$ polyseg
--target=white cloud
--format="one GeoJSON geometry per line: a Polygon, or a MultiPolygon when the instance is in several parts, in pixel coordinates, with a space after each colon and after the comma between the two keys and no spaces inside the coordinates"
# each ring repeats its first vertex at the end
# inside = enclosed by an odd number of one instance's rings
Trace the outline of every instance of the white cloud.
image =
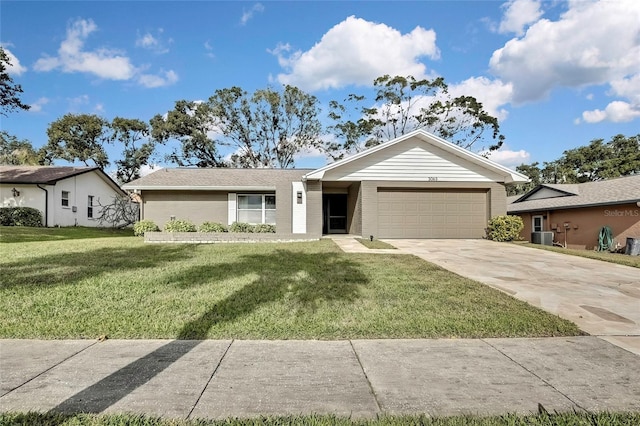
{"type": "Polygon", "coordinates": [[[18,76],[22,74],[27,71],[27,68],[21,64],[17,57],[9,50],[8,50],[7,46],[3,44],[2,47],[10,63],[6,70],[9,75],[14,75],[18,76]]]}
{"type": "Polygon", "coordinates": [[[204,44],[204,47],[206,51],[206,56],[210,58],[215,58],[215,54],[213,52],[213,47],[211,43],[210,43],[208,39],[204,44]]]}
{"type": "MultiPolygon", "coordinates": [[[[85,50],[85,42],[89,36],[99,29],[92,19],[78,19],[70,24],[67,29],[66,37],[62,42],[58,50],[58,56],[53,57],[47,56],[40,58],[34,65],[34,70],[44,72],[59,69],[67,73],[81,72],[91,74],[103,79],[112,80],[136,81],[144,87],[151,88],[166,86],[174,83],[178,80],[178,76],[173,70],[162,71],[158,74],[143,73],[144,67],[135,67],[129,58],[120,51],[102,48],[93,50],[85,50]]],[[[143,47],[154,47],[161,48],[156,39],[149,34],[151,38],[144,36],[138,40],[143,47]]]]}
{"type": "Polygon", "coordinates": [[[426,66],[418,60],[425,56],[434,59],[439,58],[439,51],[436,45],[436,33],[432,30],[426,30],[419,26],[409,33],[403,35],[399,31],[384,24],[379,24],[351,16],[329,30],[312,48],[305,52],[298,51],[292,52],[290,44],[280,44],[270,52],[276,56],[281,67],[285,68],[287,72],[277,76],[277,80],[284,84],[291,84],[310,91],[332,88],[340,88],[351,84],[370,85],[376,77],[386,74],[395,75],[412,75],[417,78],[426,78],[426,66]]]}
{"type": "Polygon", "coordinates": [[[49,99],[45,97],[40,97],[42,98],[39,98],[34,102],[30,104],[30,107],[29,111],[32,112],[41,112],[44,105],[48,104],[50,100],[49,99]]]}
{"type": "Polygon", "coordinates": [[[169,39],[165,41],[162,36],[162,34],[165,31],[161,28],[157,30],[157,35],[155,36],[149,32],[142,34],[138,33],[135,43],[136,46],[152,51],[158,54],[163,54],[169,52],[168,44],[172,43],[174,39],[169,39]]]}
{"type": "Polygon", "coordinates": [[[499,80],[491,80],[485,77],[473,77],[457,84],[453,84],[449,86],[449,92],[453,97],[462,96],[472,96],[482,103],[485,110],[490,114],[500,120],[506,119],[508,115],[508,110],[499,107],[508,104],[511,100],[513,93],[513,88],[511,84],[503,82],[499,80]]]}
{"type": "Polygon", "coordinates": [[[167,71],[163,71],[159,74],[143,74],[139,75],[138,79],[138,83],[147,88],[154,88],[172,85],[178,81],[178,75],[172,70],[167,71]]]}
{"type": "Polygon", "coordinates": [[[69,25],[66,38],[61,44],[56,57],[45,57],[38,60],[34,65],[35,71],[49,71],[59,68],[68,73],[81,72],[93,74],[103,79],[116,80],[127,80],[133,77],[136,71],[129,58],[114,50],[106,49],[98,49],[91,51],[83,51],[84,44],[89,35],[97,30],[96,24],[91,20],[79,19],[69,25]]]}
{"type": "Polygon", "coordinates": [[[486,154],[489,159],[504,166],[511,168],[514,168],[524,163],[528,163],[530,159],[530,153],[524,150],[517,150],[519,151],[510,150],[505,144],[501,149],[487,153],[486,151],[480,154],[486,154]]]}
{"type": "Polygon", "coordinates": [[[623,101],[613,101],[606,106],[605,110],[596,109],[591,111],[587,111],[583,112],[582,117],[583,120],[588,123],[597,123],[605,120],[618,123],[621,122],[629,122],[637,118],[640,118],[640,107],[623,101]]]}
{"type": "MultiPolygon", "coordinates": [[[[618,0],[593,2],[577,1],[568,2],[568,10],[556,21],[542,19],[531,25],[522,38],[514,38],[493,53],[490,62],[491,71],[505,81],[513,84],[514,101],[520,103],[543,99],[556,87],[581,87],[606,84],[632,76],[634,82],[640,68],[640,3],[636,0],[618,0]]],[[[626,96],[633,97],[639,93],[635,86],[626,96]]]]}
{"type": "Polygon", "coordinates": [[[151,164],[149,165],[142,165],[140,169],[140,176],[142,177],[147,175],[158,170],[164,169],[163,168],[163,167],[157,164],[151,164]]]}
{"type": "Polygon", "coordinates": [[[504,34],[507,33],[514,33],[517,35],[522,35],[526,27],[530,24],[537,21],[542,16],[542,12],[540,9],[540,2],[537,0],[511,0],[501,6],[505,11],[502,19],[497,28],[497,32],[504,34]]]}
{"type": "Polygon", "coordinates": [[[241,17],[240,22],[241,25],[245,25],[256,13],[259,13],[264,11],[264,6],[260,3],[256,3],[248,10],[243,10],[243,13],[241,17]]]}

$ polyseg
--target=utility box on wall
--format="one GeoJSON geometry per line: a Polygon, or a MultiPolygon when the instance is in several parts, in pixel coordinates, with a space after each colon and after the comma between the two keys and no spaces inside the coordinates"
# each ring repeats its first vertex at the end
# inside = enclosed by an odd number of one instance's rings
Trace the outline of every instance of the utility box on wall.
{"type": "Polygon", "coordinates": [[[553,245],[553,232],[543,231],[545,232],[532,232],[531,237],[531,241],[533,244],[537,244],[551,246],[553,245]]]}

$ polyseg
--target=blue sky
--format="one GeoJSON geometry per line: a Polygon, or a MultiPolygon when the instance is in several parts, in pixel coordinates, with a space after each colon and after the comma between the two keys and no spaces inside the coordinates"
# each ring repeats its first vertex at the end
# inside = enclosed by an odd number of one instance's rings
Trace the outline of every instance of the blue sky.
{"type": "MultiPolygon", "coordinates": [[[[385,74],[424,77],[443,76],[454,94],[474,95],[499,119],[507,144],[491,158],[508,166],[557,159],[564,150],[583,145],[598,137],[607,140],[615,134],[634,135],[640,132],[640,3],[636,0],[545,2],[534,0],[515,0],[507,2],[492,1],[354,2],[279,2],[147,1],[131,2],[69,1],[63,2],[1,1],[0,41],[14,63],[9,73],[24,89],[23,101],[33,106],[30,111],[1,116],[1,128],[40,147],[45,144],[48,124],[67,113],[96,113],[110,120],[116,116],[146,120],[171,109],[175,101],[207,99],[217,89],[238,85],[248,91],[284,83],[295,85],[318,97],[326,114],[329,100],[342,100],[349,93],[369,94],[373,78],[385,74]]],[[[325,158],[310,155],[297,161],[299,167],[323,166],[325,158]]],[[[119,151],[109,148],[110,159],[115,160],[119,151]]]]}

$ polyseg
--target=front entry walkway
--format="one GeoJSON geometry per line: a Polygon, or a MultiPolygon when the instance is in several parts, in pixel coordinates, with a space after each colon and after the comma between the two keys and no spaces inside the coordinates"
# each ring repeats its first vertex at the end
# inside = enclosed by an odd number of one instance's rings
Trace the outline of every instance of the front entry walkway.
{"type": "Polygon", "coordinates": [[[507,243],[500,243],[484,240],[406,240],[384,240],[404,252],[413,254],[458,274],[481,282],[508,293],[519,299],[574,322],[583,330],[640,355],[640,269],[507,243]]]}

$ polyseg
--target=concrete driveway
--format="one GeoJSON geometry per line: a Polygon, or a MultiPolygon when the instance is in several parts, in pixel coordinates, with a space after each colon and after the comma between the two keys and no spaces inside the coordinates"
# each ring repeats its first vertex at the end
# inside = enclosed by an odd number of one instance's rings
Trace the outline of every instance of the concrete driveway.
{"type": "Polygon", "coordinates": [[[640,269],[506,243],[500,243],[484,240],[406,240],[384,240],[405,252],[413,254],[458,274],[481,282],[508,293],[533,305],[572,321],[589,334],[599,336],[608,341],[640,355],[640,269]]]}

